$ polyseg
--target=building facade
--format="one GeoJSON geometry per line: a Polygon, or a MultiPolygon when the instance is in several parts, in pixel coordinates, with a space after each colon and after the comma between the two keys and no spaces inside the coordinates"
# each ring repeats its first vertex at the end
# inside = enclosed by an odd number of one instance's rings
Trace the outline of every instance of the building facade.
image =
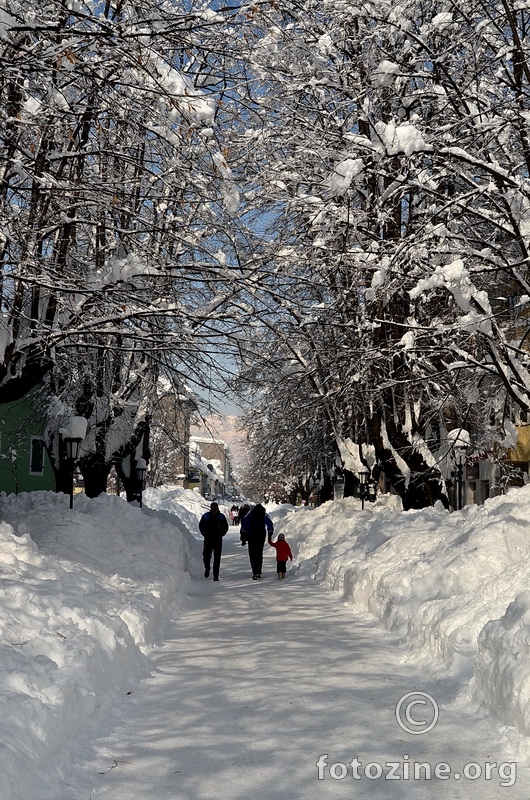
{"type": "Polygon", "coordinates": [[[55,476],[43,442],[43,421],[38,412],[38,394],[34,393],[17,401],[0,404],[0,491],[9,494],[42,490],[55,491],[55,476]]]}

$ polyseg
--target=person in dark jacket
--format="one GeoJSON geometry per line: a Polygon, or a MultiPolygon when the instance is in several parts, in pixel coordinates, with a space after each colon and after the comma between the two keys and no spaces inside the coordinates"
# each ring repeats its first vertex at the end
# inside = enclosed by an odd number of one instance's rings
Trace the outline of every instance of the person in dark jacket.
{"type": "Polygon", "coordinates": [[[242,524],[245,517],[250,511],[250,505],[245,504],[240,507],[239,514],[239,522],[241,526],[240,529],[240,538],[242,546],[246,546],[246,539],[243,530],[242,524]]]}
{"type": "Polygon", "coordinates": [[[211,502],[210,511],[205,513],[201,518],[199,524],[199,529],[204,539],[203,553],[204,573],[204,577],[208,578],[210,574],[211,561],[213,553],[213,580],[218,582],[222,550],[222,541],[224,536],[228,530],[228,522],[224,514],[220,512],[217,502],[211,502]]]}
{"type": "Polygon", "coordinates": [[[271,520],[267,514],[265,508],[260,504],[256,504],[246,515],[243,520],[241,530],[242,543],[248,542],[248,548],[253,580],[261,579],[262,575],[263,551],[266,535],[272,536],[274,528],[271,520]]]}
{"type": "Polygon", "coordinates": [[[268,538],[268,544],[276,550],[276,559],[278,579],[284,579],[286,574],[286,565],[288,559],[292,560],[292,554],[291,549],[285,538],[284,534],[280,533],[276,542],[272,542],[270,534],[268,538]]]}

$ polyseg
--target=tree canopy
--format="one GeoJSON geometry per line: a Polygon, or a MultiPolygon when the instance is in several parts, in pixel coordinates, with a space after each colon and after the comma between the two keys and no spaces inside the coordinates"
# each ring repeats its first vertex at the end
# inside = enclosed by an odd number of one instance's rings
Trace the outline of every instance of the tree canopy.
{"type": "Polygon", "coordinates": [[[448,499],[440,463],[454,444],[448,430],[470,429],[476,447],[497,451],[509,423],[521,420],[530,408],[528,247],[530,202],[528,9],[514,0],[468,0],[459,4],[413,0],[360,3],[320,0],[255,1],[234,6],[203,2],[44,3],[37,14],[28,3],[3,1],[0,16],[1,92],[2,316],[0,401],[12,399],[43,380],[50,399],[50,443],[61,424],[57,410],[86,414],[94,433],[92,450],[107,465],[136,448],[158,377],[173,376],[177,395],[186,381],[205,386],[224,358],[241,366],[233,387],[251,407],[247,420],[256,466],[273,481],[325,484],[350,457],[384,474],[409,508],[448,499]]]}

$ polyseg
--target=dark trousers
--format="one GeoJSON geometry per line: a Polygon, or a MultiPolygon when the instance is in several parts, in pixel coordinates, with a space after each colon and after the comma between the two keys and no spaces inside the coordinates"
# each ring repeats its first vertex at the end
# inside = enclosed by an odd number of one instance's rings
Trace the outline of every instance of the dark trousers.
{"type": "Polygon", "coordinates": [[[276,564],[277,568],[277,573],[280,574],[286,574],[286,567],[287,561],[285,560],[283,561],[277,560],[276,564]]]}
{"type": "Polygon", "coordinates": [[[203,557],[204,568],[210,570],[211,559],[213,553],[213,577],[218,577],[219,573],[222,550],[222,537],[218,536],[204,536],[203,557]]]}
{"type": "Polygon", "coordinates": [[[265,542],[265,537],[254,537],[248,539],[248,553],[253,575],[260,574],[262,573],[263,556],[263,550],[265,542]]]}

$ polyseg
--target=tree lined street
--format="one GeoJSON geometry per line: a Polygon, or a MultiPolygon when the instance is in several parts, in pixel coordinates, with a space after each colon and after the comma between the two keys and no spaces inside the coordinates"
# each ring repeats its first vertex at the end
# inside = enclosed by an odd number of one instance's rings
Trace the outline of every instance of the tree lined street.
{"type": "MultiPolygon", "coordinates": [[[[113,710],[101,734],[78,750],[83,762],[72,769],[63,800],[87,798],[121,800],[172,800],[191,797],[210,800],[221,795],[237,800],[286,800],[364,797],[446,797],[498,797],[500,790],[522,798],[523,786],[511,785],[508,766],[501,789],[499,771],[493,767],[488,780],[433,778],[437,763],[449,762],[454,773],[470,762],[483,762],[492,752],[491,762],[504,762],[491,728],[466,709],[452,703],[460,688],[458,680],[436,679],[402,659],[398,640],[378,626],[370,616],[356,613],[320,586],[291,572],[283,583],[276,580],[273,558],[265,558],[264,580],[257,584],[249,580],[248,560],[236,534],[228,533],[219,584],[204,580],[199,560],[194,563],[187,606],[171,624],[164,645],[149,652],[153,675],[113,710]],[[417,688],[431,693],[440,705],[440,719],[432,731],[421,736],[411,735],[398,726],[394,710],[401,697],[417,688]],[[432,763],[432,779],[404,779],[407,761],[432,763]],[[394,763],[395,778],[387,781],[388,763],[394,763]],[[342,768],[333,764],[348,764],[348,775],[341,780],[342,768]],[[376,775],[378,762],[384,770],[378,780],[364,774],[376,775]],[[354,777],[350,763],[355,756],[359,762],[354,777]]],[[[425,707],[410,710],[416,720],[428,716],[425,707]]]]}
{"type": "Polygon", "coordinates": [[[529,412],[528,310],[529,114],[528,9],[512,1],[471,0],[458,6],[415,0],[363,4],[258,0],[233,7],[195,0],[189,2],[80,4],[67,9],[57,0],[47,2],[45,18],[37,20],[31,5],[2,0],[1,171],[2,255],[0,401],[16,400],[38,385],[46,419],[45,440],[61,488],[66,480],[60,433],[73,415],[85,416],[89,426],[79,463],[90,495],[101,493],[114,466],[129,492],[138,459],[148,460],[148,430],[160,381],[170,381],[176,404],[185,396],[209,414],[205,395],[242,403],[252,454],[248,474],[307,496],[318,486],[323,499],[330,496],[339,469],[348,495],[356,491],[361,467],[400,495],[405,508],[456,504],[447,463],[456,453],[450,431],[470,432],[473,454],[497,465],[483,481],[496,486],[522,477],[504,466],[506,442],[529,412]]]}

